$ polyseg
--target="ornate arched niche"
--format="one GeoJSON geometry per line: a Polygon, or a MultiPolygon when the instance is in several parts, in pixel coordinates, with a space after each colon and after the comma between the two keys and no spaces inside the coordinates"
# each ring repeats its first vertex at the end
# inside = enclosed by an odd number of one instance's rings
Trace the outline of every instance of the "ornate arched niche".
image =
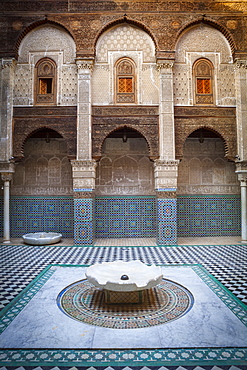
{"type": "Polygon", "coordinates": [[[153,163],[149,157],[149,149],[148,144],[144,137],[137,131],[125,126],[120,129],[112,132],[105,138],[101,149],[102,155],[97,167],[96,182],[96,195],[154,195],[154,184],[153,163]]]}
{"type": "Polygon", "coordinates": [[[183,157],[179,164],[178,173],[178,194],[183,195],[195,195],[199,194],[203,195],[212,194],[239,194],[239,185],[235,171],[235,163],[226,159],[227,145],[222,136],[212,129],[201,127],[201,128],[191,132],[186,139],[183,146],[183,157]]]}
{"type": "Polygon", "coordinates": [[[42,128],[31,133],[26,139],[23,145],[23,151],[24,157],[21,162],[16,162],[16,170],[13,179],[13,184],[11,190],[13,195],[67,195],[72,194],[72,174],[71,165],[68,157],[66,141],[63,138],[58,132],[47,128],[42,128]]]}

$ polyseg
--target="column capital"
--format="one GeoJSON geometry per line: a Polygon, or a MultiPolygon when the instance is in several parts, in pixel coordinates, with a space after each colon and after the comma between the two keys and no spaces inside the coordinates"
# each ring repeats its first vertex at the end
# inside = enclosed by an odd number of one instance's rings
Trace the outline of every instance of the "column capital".
{"type": "Polygon", "coordinates": [[[240,185],[242,186],[246,186],[247,184],[247,161],[244,161],[240,162],[236,162],[236,170],[235,172],[238,176],[238,180],[240,181],[240,185]]]}
{"type": "Polygon", "coordinates": [[[90,58],[76,58],[76,63],[78,71],[79,72],[91,72],[93,69],[94,62],[94,58],[92,57],[90,58]]]}
{"type": "Polygon", "coordinates": [[[2,69],[10,68],[14,68],[16,66],[17,62],[15,58],[1,58],[1,62],[0,67],[2,69]]]}
{"type": "Polygon", "coordinates": [[[172,60],[158,59],[156,63],[157,64],[157,68],[160,72],[164,71],[162,72],[167,72],[167,71],[172,69],[174,65],[174,61],[172,60]]]}
{"type": "Polygon", "coordinates": [[[234,63],[234,67],[236,70],[243,69],[247,69],[247,60],[236,60],[235,65],[234,63]]]}
{"type": "Polygon", "coordinates": [[[9,173],[5,172],[7,173],[1,173],[1,178],[4,182],[7,181],[11,181],[12,179],[13,173],[9,173]]]}

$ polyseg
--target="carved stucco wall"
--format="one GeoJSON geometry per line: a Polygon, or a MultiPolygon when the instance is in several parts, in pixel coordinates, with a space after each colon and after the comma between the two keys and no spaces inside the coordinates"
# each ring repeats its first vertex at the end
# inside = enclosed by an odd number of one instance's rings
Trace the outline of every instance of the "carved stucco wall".
{"type": "Polygon", "coordinates": [[[176,57],[174,67],[174,101],[175,105],[194,105],[193,91],[192,66],[196,59],[203,57],[208,59],[213,63],[214,69],[214,92],[216,105],[223,106],[231,106],[236,104],[235,93],[234,68],[233,68],[231,52],[229,44],[221,32],[211,27],[202,24],[185,32],[180,38],[176,47],[176,57]]]}
{"type": "Polygon", "coordinates": [[[71,36],[63,30],[51,25],[45,25],[36,28],[25,36],[20,45],[18,63],[16,67],[15,76],[14,99],[14,105],[33,105],[34,95],[34,69],[35,65],[39,59],[46,57],[53,59],[57,65],[57,105],[76,105],[77,101],[77,71],[75,61],[76,52],[74,42],[71,36]]]}
{"type": "Polygon", "coordinates": [[[27,140],[24,149],[25,159],[21,162],[16,164],[15,172],[11,189],[11,195],[67,195],[72,194],[72,176],[71,165],[67,157],[67,150],[65,141],[62,139],[50,139],[50,142],[46,142],[45,139],[36,139],[32,138],[27,140]]]}
{"type": "Polygon", "coordinates": [[[240,194],[240,189],[239,182],[235,173],[235,163],[228,161],[224,158],[224,145],[222,139],[213,139],[205,138],[203,143],[200,143],[198,139],[188,138],[185,143],[184,148],[184,156],[179,165],[178,178],[178,194],[182,195],[211,194],[240,194]]]}
{"type": "Polygon", "coordinates": [[[129,138],[125,144],[121,138],[107,138],[104,143],[102,153],[102,157],[97,167],[96,186],[96,195],[154,195],[154,179],[153,164],[148,157],[149,153],[148,147],[144,138],[129,138]]]}
{"type": "Polygon", "coordinates": [[[126,23],[117,26],[107,31],[100,37],[96,46],[96,56],[92,79],[92,103],[96,105],[113,104],[114,100],[114,66],[116,61],[122,57],[130,57],[135,63],[136,67],[137,89],[137,100],[139,104],[158,104],[159,97],[158,92],[158,72],[156,68],[155,57],[155,49],[154,42],[148,34],[142,30],[126,23]]]}

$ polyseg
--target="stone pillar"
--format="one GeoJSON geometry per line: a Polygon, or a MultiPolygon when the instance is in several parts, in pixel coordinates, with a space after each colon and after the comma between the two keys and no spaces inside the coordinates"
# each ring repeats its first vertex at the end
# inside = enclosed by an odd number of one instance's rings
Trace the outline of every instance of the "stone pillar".
{"type": "Polygon", "coordinates": [[[4,209],[3,222],[4,226],[3,231],[3,243],[10,243],[10,182],[12,178],[12,173],[3,173],[2,172],[1,177],[4,183],[4,209]]]}
{"type": "Polygon", "coordinates": [[[96,162],[92,158],[91,116],[91,77],[93,66],[93,58],[78,58],[76,61],[78,73],[77,122],[77,156],[76,160],[71,161],[72,165],[74,200],[74,242],[78,245],[93,245],[94,233],[94,198],[95,180],[96,162]]]}
{"type": "Polygon", "coordinates": [[[236,109],[237,131],[237,136],[238,156],[240,161],[247,161],[247,60],[239,60],[236,62],[235,69],[236,91],[236,109]]]}
{"type": "Polygon", "coordinates": [[[72,167],[73,179],[74,203],[74,243],[77,245],[93,245],[94,239],[94,196],[95,184],[96,162],[93,160],[71,160],[72,167]]]}
{"type": "Polygon", "coordinates": [[[238,175],[238,180],[240,181],[241,193],[241,238],[243,243],[247,243],[247,162],[238,162],[240,163],[236,163],[237,169],[236,168],[236,172],[238,175]]]}
{"type": "Polygon", "coordinates": [[[76,61],[78,72],[78,85],[77,108],[77,160],[91,160],[92,156],[92,152],[91,123],[91,77],[93,66],[93,59],[88,59],[78,58],[76,61]]]}
{"type": "Polygon", "coordinates": [[[156,196],[157,212],[157,245],[169,245],[177,243],[177,187],[178,165],[179,161],[175,160],[175,144],[174,121],[173,79],[173,60],[158,59],[157,64],[160,74],[160,99],[159,122],[159,146],[160,158],[154,162],[154,169],[156,196]]]}
{"type": "Polygon", "coordinates": [[[177,182],[178,162],[180,161],[174,160],[156,160],[154,163],[154,167],[155,184],[157,204],[157,245],[171,245],[177,243],[177,196],[176,192],[177,188],[177,182]]]}
{"type": "Polygon", "coordinates": [[[236,96],[236,111],[237,131],[237,135],[238,157],[236,164],[236,173],[238,174],[238,178],[240,182],[241,190],[241,237],[243,242],[247,242],[247,196],[246,192],[247,174],[247,60],[242,60],[238,59],[235,65],[236,96]]]}
{"type": "Polygon", "coordinates": [[[14,74],[16,63],[15,59],[11,58],[2,58],[0,61],[0,74],[1,72],[0,81],[0,161],[7,162],[11,159],[12,155],[12,127],[13,105],[13,98],[14,78],[14,74]]]}
{"type": "Polygon", "coordinates": [[[172,69],[173,65],[173,61],[158,60],[157,65],[160,72],[160,84],[159,123],[159,142],[160,160],[175,160],[175,139],[174,116],[174,109],[173,86],[173,73],[172,69]]]}

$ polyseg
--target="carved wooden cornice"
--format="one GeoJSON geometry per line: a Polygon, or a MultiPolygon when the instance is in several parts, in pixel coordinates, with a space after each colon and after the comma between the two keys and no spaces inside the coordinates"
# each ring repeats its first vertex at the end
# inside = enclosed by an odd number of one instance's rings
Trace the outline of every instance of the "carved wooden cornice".
{"type": "Polygon", "coordinates": [[[119,106],[113,105],[115,106],[93,106],[92,109],[92,116],[116,117],[115,116],[123,117],[132,116],[130,117],[139,116],[158,116],[159,112],[159,107],[157,106],[122,106],[124,105],[119,106]]]}

